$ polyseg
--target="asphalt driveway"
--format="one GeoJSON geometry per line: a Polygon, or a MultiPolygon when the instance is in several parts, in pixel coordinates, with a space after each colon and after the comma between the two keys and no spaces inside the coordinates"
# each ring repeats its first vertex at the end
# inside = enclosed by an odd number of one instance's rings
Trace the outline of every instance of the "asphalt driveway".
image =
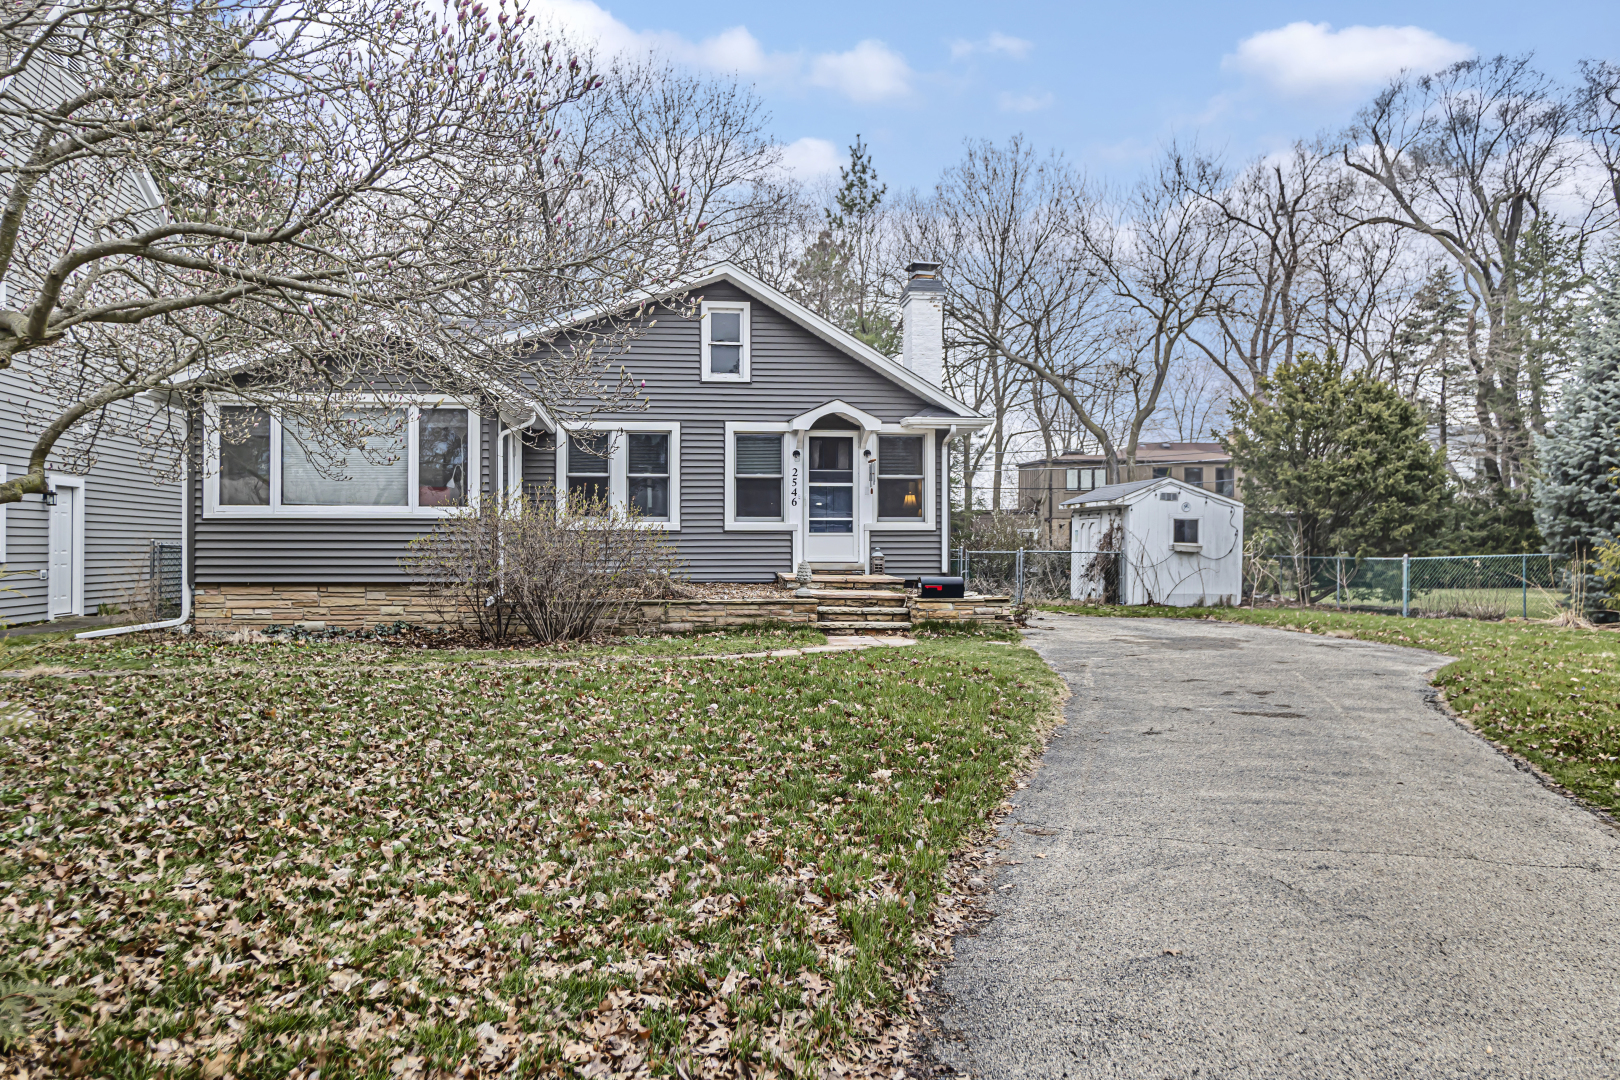
{"type": "Polygon", "coordinates": [[[981,1077],[1620,1077],[1620,833],[1540,783],[1426,701],[1427,676],[1445,660],[1427,652],[1224,623],[1058,617],[1040,618],[1029,640],[1071,684],[1067,719],[1001,833],[1002,864],[991,884],[996,917],[976,935],[957,938],[956,960],[937,983],[936,1059],[981,1077]]]}

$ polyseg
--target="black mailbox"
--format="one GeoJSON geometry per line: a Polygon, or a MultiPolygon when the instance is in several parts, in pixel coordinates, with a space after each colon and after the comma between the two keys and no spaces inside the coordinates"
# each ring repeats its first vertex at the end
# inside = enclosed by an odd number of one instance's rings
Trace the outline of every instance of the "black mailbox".
{"type": "Polygon", "coordinates": [[[959,576],[925,576],[920,579],[921,599],[958,599],[964,596],[964,579],[959,576]]]}

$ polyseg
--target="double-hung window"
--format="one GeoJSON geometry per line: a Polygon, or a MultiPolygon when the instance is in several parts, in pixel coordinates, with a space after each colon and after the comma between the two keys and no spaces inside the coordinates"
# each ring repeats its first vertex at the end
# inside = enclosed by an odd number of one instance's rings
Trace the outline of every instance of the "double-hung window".
{"type": "Polygon", "coordinates": [[[783,521],[783,437],[778,434],[739,434],[735,435],[733,490],[734,517],[739,520],[756,521],[783,521]]]}
{"type": "Polygon", "coordinates": [[[1233,468],[1227,467],[1217,467],[1215,471],[1215,492],[1220,495],[1228,497],[1235,497],[1235,472],[1233,468]]]}
{"type": "Polygon", "coordinates": [[[1183,477],[1184,481],[1187,485],[1202,488],[1204,481],[1204,471],[1203,467],[1185,467],[1183,471],[1183,477]]]}
{"type": "Polygon", "coordinates": [[[627,423],[622,427],[616,425],[571,431],[562,442],[559,467],[563,481],[562,490],[581,497],[604,500],[616,507],[633,509],[641,520],[678,528],[679,518],[679,424],[627,423]]]}
{"type": "Polygon", "coordinates": [[[878,519],[883,520],[919,520],[924,517],[925,479],[924,442],[922,436],[878,436],[878,519]]]}
{"type": "Polygon", "coordinates": [[[283,414],[251,406],[222,405],[210,411],[210,438],[217,465],[209,474],[205,487],[207,512],[228,515],[293,514],[319,516],[440,513],[468,505],[478,479],[471,449],[478,436],[478,418],[467,407],[436,405],[395,404],[357,407],[340,412],[330,423],[316,424],[293,413],[283,414]]]}
{"type": "Polygon", "coordinates": [[[702,342],[701,377],[704,381],[719,381],[746,382],[750,380],[750,305],[746,303],[705,302],[700,307],[701,338],[702,342]]]}

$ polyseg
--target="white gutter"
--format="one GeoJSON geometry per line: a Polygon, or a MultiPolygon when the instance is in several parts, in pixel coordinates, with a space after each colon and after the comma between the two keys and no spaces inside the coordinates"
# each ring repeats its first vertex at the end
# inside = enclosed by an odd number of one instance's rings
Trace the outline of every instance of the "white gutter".
{"type": "Polygon", "coordinates": [[[183,468],[180,482],[181,536],[181,614],[174,619],[129,626],[103,628],[76,634],[74,640],[82,640],[122,635],[131,633],[172,628],[182,625],[190,620],[192,612],[192,591],[187,580],[188,553],[189,473],[189,468],[183,468]]]}

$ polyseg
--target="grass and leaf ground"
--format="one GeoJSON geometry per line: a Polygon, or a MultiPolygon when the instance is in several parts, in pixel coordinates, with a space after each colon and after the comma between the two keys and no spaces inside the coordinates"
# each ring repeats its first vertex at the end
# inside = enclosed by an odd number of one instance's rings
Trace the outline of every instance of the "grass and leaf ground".
{"type": "Polygon", "coordinates": [[[1209,618],[1423,648],[1458,659],[1438,672],[1434,680],[1452,708],[1493,741],[1532,762],[1561,785],[1592,804],[1620,812],[1620,631],[1561,628],[1538,622],[1385,616],[1318,609],[1167,608],[1042,605],[1046,610],[1091,615],[1209,618]]]}
{"type": "Polygon", "coordinates": [[[81,670],[139,670],[153,668],[242,666],[297,657],[296,663],[370,666],[478,660],[489,661],[558,662],[607,657],[653,657],[749,653],[827,644],[826,635],[812,625],[759,625],[685,634],[618,637],[590,643],[562,643],[538,649],[520,642],[493,649],[440,633],[407,629],[353,634],[319,632],[254,635],[252,640],[207,634],[181,635],[133,635],[74,641],[72,634],[0,638],[0,669],[31,666],[81,670]]]}
{"type": "Polygon", "coordinates": [[[981,832],[1053,718],[1058,679],[1028,648],[988,638],[945,634],[909,648],[736,661],[677,656],[654,661],[573,652],[569,666],[468,663],[420,650],[398,658],[377,642],[226,645],[174,638],[77,646],[38,659],[87,676],[11,669],[0,693],[27,710],[0,738],[0,1044],[8,1068],[42,1075],[255,1077],[484,1075],[769,1076],[892,1066],[904,1019],[959,900],[945,887],[948,856],[981,832]]]}

